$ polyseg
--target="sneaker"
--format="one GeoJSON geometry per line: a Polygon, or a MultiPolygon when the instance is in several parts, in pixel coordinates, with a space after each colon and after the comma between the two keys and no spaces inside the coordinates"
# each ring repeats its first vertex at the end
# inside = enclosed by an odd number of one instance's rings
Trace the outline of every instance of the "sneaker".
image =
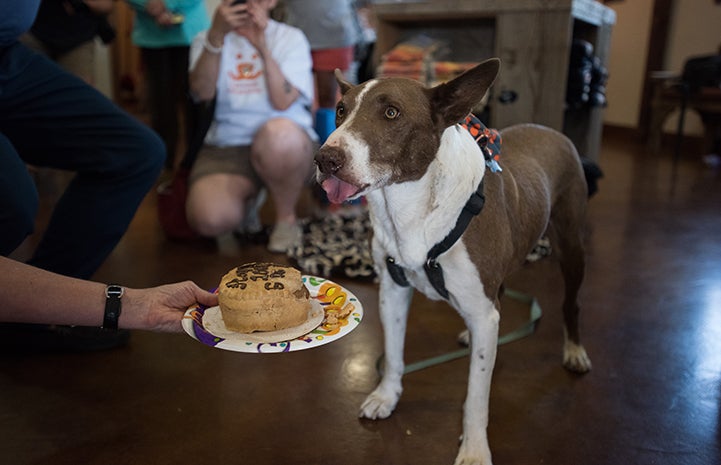
{"type": "Polygon", "coordinates": [[[302,236],[302,231],[300,227],[297,223],[286,223],[282,222],[276,224],[270,236],[267,248],[269,251],[279,253],[286,253],[291,248],[301,242],[302,236]]]}

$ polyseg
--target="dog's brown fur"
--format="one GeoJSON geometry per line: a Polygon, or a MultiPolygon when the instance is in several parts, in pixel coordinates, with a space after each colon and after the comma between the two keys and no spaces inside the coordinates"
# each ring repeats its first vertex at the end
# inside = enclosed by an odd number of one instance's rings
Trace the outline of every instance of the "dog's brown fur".
{"type": "Polygon", "coordinates": [[[566,338],[563,361],[567,369],[583,373],[592,367],[579,338],[577,297],[584,273],[584,251],[581,234],[585,215],[587,188],[580,160],[571,140],[556,131],[536,125],[521,125],[502,130],[501,173],[486,172],[480,148],[454,124],[467,115],[488,89],[499,71],[499,60],[488,60],[448,83],[429,89],[412,80],[393,78],[352,86],[338,75],[343,95],[337,114],[338,128],[317,153],[318,179],[334,202],[366,194],[374,230],[373,253],[380,277],[380,306],[386,349],[383,380],[361,407],[361,417],[383,418],[391,414],[401,393],[403,337],[411,293],[392,279],[384,263],[389,256],[404,269],[410,284],[435,300],[442,297],[428,281],[423,269],[428,251],[451,231],[463,206],[480,181],[484,180],[485,207],[471,222],[460,241],[439,257],[449,295],[448,301],[466,321],[472,345],[468,393],[464,411],[464,438],[455,465],[488,465],[492,462],[485,433],[491,373],[495,359],[499,312],[499,296],[504,278],[522,264],[541,236],[547,234],[560,264],[566,287],[563,307],[566,338]]]}
{"type": "MultiPolygon", "coordinates": [[[[584,276],[585,255],[582,240],[583,223],[585,219],[587,188],[580,162],[568,162],[579,158],[571,141],[556,132],[544,127],[532,125],[517,125],[502,131],[502,175],[487,174],[484,179],[485,206],[476,220],[472,221],[462,239],[480,272],[486,295],[491,296],[498,291],[505,277],[524,263],[527,255],[545,232],[549,236],[553,253],[560,261],[567,292],[563,311],[569,339],[579,345],[577,293],[584,276]],[[493,238],[493,252],[489,253],[485,238],[493,238]]],[[[569,370],[585,372],[588,367],[570,365],[569,370]]]]}

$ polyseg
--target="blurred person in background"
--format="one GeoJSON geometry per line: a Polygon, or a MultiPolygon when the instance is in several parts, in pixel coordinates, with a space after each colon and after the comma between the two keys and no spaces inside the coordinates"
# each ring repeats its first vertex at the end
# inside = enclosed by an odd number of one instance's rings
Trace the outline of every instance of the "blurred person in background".
{"type": "Polygon", "coordinates": [[[229,0],[222,0],[214,14],[211,28],[197,37],[192,44],[190,80],[191,94],[200,102],[216,101],[213,121],[191,171],[186,213],[189,223],[200,235],[217,238],[232,232],[249,232],[259,226],[258,210],[267,192],[275,207],[275,221],[268,243],[268,250],[282,254],[301,240],[302,232],[297,222],[296,209],[302,190],[311,178],[316,135],[312,127],[313,82],[310,51],[307,40],[300,30],[269,18],[269,13],[276,5],[276,0],[250,0],[240,3],[229,0]]]}
{"type": "MultiPolygon", "coordinates": [[[[193,38],[200,32],[206,30],[210,24],[204,0],[125,0],[136,12],[133,25],[132,42],[140,49],[144,76],[144,95],[150,115],[152,128],[161,136],[166,146],[166,156],[165,167],[167,172],[172,172],[176,164],[176,155],[179,148],[180,128],[189,128],[194,126],[194,122],[190,121],[188,78],[189,48],[193,38]]],[[[190,135],[187,129],[185,143],[190,135]]]]}

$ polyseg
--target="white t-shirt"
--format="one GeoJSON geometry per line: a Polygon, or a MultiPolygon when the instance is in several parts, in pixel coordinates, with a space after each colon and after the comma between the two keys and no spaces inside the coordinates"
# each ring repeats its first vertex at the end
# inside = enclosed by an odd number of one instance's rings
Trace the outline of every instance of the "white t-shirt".
{"type": "MultiPolygon", "coordinates": [[[[314,97],[314,86],[310,48],[306,38],[299,29],[269,19],[265,34],[271,54],[290,84],[299,90],[300,95],[288,109],[282,111],[273,108],[269,100],[262,61],[254,48],[247,39],[232,32],[225,36],[221,54],[220,69],[217,86],[215,117],[205,138],[205,144],[223,147],[227,146],[250,145],[256,132],[269,118],[284,117],[292,120],[305,130],[312,140],[317,140],[317,135],[313,129],[312,104],[314,97]]],[[[191,46],[190,57],[190,70],[194,67],[203,49],[206,32],[202,32],[195,37],[191,46]]]]}

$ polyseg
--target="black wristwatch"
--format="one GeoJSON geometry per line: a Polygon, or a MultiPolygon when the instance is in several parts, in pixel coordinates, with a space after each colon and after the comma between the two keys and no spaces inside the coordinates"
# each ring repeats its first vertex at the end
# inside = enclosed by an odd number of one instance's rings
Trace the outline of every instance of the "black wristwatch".
{"type": "Polygon", "coordinates": [[[108,330],[118,330],[118,321],[121,314],[121,298],[124,293],[124,288],[118,285],[110,284],[105,289],[106,300],[103,324],[102,327],[108,330]]]}

